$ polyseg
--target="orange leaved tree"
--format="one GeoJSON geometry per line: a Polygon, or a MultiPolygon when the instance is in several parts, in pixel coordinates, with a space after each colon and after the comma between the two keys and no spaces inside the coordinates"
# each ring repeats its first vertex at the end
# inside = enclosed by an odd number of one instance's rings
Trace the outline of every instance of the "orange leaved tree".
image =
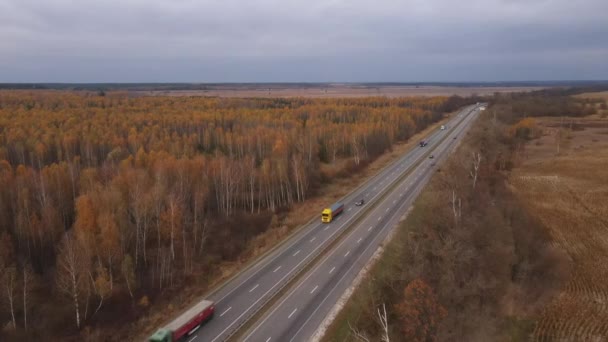
{"type": "Polygon", "coordinates": [[[395,305],[395,311],[400,319],[401,329],[404,335],[404,340],[409,341],[418,341],[422,342],[435,340],[437,329],[442,319],[447,315],[447,311],[438,301],[437,297],[430,286],[420,279],[416,279],[408,284],[404,290],[404,297],[402,302],[395,305]]]}

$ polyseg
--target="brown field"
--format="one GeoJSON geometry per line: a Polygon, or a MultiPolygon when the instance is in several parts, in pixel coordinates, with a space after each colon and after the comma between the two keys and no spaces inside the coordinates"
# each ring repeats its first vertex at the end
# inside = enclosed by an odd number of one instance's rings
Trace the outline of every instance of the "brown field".
{"type": "Polygon", "coordinates": [[[539,122],[544,134],[538,139],[531,141],[526,148],[521,167],[515,170],[511,178],[511,184],[518,197],[530,208],[549,230],[557,246],[567,252],[571,259],[573,271],[561,293],[543,310],[533,334],[534,341],[608,341],[608,119],[593,116],[586,118],[540,118],[539,122]],[[561,128],[562,139],[556,138],[561,128]],[[560,145],[558,154],[558,140],[560,145]]]}
{"type": "Polygon", "coordinates": [[[605,92],[601,92],[585,93],[576,95],[575,97],[580,98],[597,98],[604,99],[608,100],[608,91],[603,91],[605,92]]]}
{"type": "Polygon", "coordinates": [[[279,87],[275,86],[263,87],[259,85],[236,85],[212,86],[207,90],[164,90],[142,91],[133,91],[132,94],[143,96],[197,96],[220,97],[262,97],[266,98],[289,97],[328,98],[343,97],[365,97],[376,96],[397,97],[420,96],[449,96],[453,95],[468,96],[475,94],[480,95],[491,95],[495,93],[501,93],[531,91],[543,89],[542,87],[467,87],[445,86],[380,86],[376,87],[361,85],[350,85],[332,84],[327,86],[305,86],[299,85],[279,87]]]}

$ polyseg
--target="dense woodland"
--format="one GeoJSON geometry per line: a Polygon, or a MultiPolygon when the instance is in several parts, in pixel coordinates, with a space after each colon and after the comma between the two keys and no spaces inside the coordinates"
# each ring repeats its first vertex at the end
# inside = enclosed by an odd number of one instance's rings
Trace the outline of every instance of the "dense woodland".
{"type": "Polygon", "coordinates": [[[563,284],[570,271],[567,255],[552,246],[550,235],[510,191],[508,184],[509,172],[523,156],[525,143],[538,134],[534,116],[581,116],[594,114],[605,105],[603,100],[576,99],[570,95],[581,91],[556,89],[530,93],[497,95],[491,99],[491,104],[475,123],[459,148],[446,164],[442,165],[430,184],[417,201],[413,210],[385,251],[384,255],[374,267],[340,315],[326,341],[507,341],[528,341],[540,310],[563,284]]]}
{"type": "Polygon", "coordinates": [[[106,315],[118,301],[137,301],[142,297],[154,299],[169,289],[182,287],[185,280],[203,282],[214,275],[217,262],[238,258],[248,240],[267,228],[272,213],[287,210],[294,203],[304,201],[333,178],[357,171],[386,151],[396,142],[403,141],[468,101],[457,97],[389,99],[385,98],[346,99],[237,99],[154,97],[134,97],[118,92],[101,93],[44,91],[0,91],[0,301],[0,325],[6,336],[35,336],[38,331],[74,334],[83,327],[98,324],[100,316],[115,321],[120,317],[106,315]],[[324,165],[340,164],[339,172],[324,172],[324,165]]]}

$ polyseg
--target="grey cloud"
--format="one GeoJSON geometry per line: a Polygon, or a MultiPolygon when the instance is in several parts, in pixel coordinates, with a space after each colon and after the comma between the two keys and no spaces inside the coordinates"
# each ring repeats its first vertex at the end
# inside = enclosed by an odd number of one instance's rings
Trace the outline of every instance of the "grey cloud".
{"type": "Polygon", "coordinates": [[[207,81],[211,82],[232,81],[484,81],[520,79],[608,79],[608,25],[605,20],[608,4],[605,0],[471,0],[463,2],[448,0],[310,0],[306,1],[274,0],[104,0],[5,0],[0,3],[0,82],[30,81],[89,82],[207,81]]]}

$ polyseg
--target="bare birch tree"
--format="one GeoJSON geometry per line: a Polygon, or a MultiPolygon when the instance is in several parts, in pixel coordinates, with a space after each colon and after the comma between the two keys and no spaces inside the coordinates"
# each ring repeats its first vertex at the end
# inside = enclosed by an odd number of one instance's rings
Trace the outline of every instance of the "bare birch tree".
{"type": "Polygon", "coordinates": [[[3,270],[2,281],[7,302],[11,317],[11,322],[13,329],[16,329],[16,323],[14,306],[15,302],[15,289],[17,285],[16,269],[13,267],[8,267],[3,270]]]}
{"type": "Polygon", "coordinates": [[[473,182],[472,186],[474,190],[475,188],[478,176],[479,169],[482,157],[480,152],[472,152],[472,168],[469,172],[471,177],[473,178],[473,182]]]}
{"type": "Polygon", "coordinates": [[[56,283],[59,291],[71,298],[74,306],[75,320],[77,328],[80,329],[81,325],[80,305],[81,305],[79,298],[83,290],[83,285],[86,285],[86,275],[81,264],[84,258],[82,250],[77,241],[69,232],[64,238],[59,249],[57,265],[56,283]]]}
{"type": "Polygon", "coordinates": [[[377,312],[382,333],[381,340],[383,342],[390,342],[388,323],[388,319],[385,304],[384,302],[382,305],[382,312],[378,307],[377,312]]]}

